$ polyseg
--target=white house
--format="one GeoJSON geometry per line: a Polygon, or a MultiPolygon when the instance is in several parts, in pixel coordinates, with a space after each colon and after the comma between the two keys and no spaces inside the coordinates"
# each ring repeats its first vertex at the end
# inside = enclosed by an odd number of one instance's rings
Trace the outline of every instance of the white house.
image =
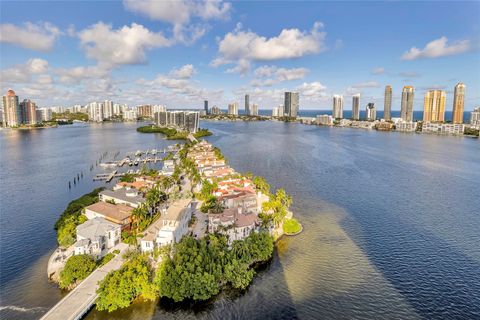
{"type": "Polygon", "coordinates": [[[179,242],[184,235],[188,233],[188,224],[192,216],[191,199],[181,199],[171,204],[162,214],[160,218],[149,227],[145,233],[145,237],[141,239],[141,250],[145,252],[153,250],[157,246],[161,246],[174,243],[179,242]]]}
{"type": "Polygon", "coordinates": [[[107,253],[109,249],[120,243],[121,237],[121,226],[99,217],[95,218],[87,221],[76,228],[77,237],[77,241],[75,244],[75,254],[87,254],[92,255],[98,259],[102,257],[107,253]]]}

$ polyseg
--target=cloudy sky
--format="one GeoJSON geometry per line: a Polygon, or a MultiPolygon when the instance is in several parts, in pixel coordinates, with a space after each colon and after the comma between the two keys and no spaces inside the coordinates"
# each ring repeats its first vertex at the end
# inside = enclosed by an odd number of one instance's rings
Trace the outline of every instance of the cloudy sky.
{"type": "Polygon", "coordinates": [[[243,94],[250,93],[250,102],[259,104],[261,109],[269,109],[283,102],[283,91],[299,91],[301,109],[330,109],[332,94],[343,94],[349,109],[352,94],[361,93],[362,103],[375,102],[383,106],[383,92],[385,84],[392,84],[394,91],[394,109],[399,110],[402,85],[413,85],[416,89],[416,110],[421,110],[424,90],[438,89],[447,90],[447,110],[451,110],[453,86],[460,80],[467,85],[466,111],[480,104],[480,1],[375,2],[371,1],[305,2],[272,1],[258,2],[224,2],[216,0],[179,1],[125,0],[121,1],[1,1],[0,48],[1,90],[14,89],[21,99],[29,98],[44,106],[84,104],[91,101],[109,99],[132,106],[144,103],[164,104],[171,108],[202,108],[204,98],[224,109],[230,101],[237,101],[243,108],[243,94]]]}

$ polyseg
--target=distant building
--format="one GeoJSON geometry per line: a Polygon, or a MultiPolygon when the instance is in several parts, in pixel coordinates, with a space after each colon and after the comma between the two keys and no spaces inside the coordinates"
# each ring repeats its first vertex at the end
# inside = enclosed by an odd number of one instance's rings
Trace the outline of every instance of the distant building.
{"type": "Polygon", "coordinates": [[[326,115],[317,115],[317,120],[316,120],[318,125],[324,125],[329,126],[333,125],[334,118],[330,115],[324,114],[326,115]]]}
{"type": "Polygon", "coordinates": [[[463,135],[465,126],[462,124],[444,123],[424,122],[422,125],[422,132],[425,133],[448,134],[453,135],[463,135]]]}
{"type": "Polygon", "coordinates": [[[114,204],[106,202],[98,202],[86,207],[85,208],[85,216],[89,219],[93,219],[99,217],[116,224],[120,225],[122,229],[130,228],[132,221],[132,214],[133,208],[129,206],[121,204],[114,204]]]}
{"type": "Polygon", "coordinates": [[[228,114],[233,115],[238,115],[238,104],[235,102],[233,102],[228,105],[228,114]]]}
{"type": "Polygon", "coordinates": [[[241,208],[233,208],[231,209],[225,209],[221,214],[209,214],[208,217],[209,221],[208,228],[209,233],[214,233],[218,232],[227,236],[229,245],[236,240],[242,240],[249,236],[253,232],[258,229],[261,224],[261,221],[256,214],[252,213],[243,214],[241,208]]]}
{"type": "Polygon", "coordinates": [[[368,103],[366,107],[366,120],[370,121],[374,121],[376,118],[376,108],[374,103],[368,103]]]}
{"type": "Polygon", "coordinates": [[[352,118],[355,120],[359,120],[360,118],[360,94],[354,94],[352,98],[352,118]]]}
{"type": "Polygon", "coordinates": [[[333,98],[333,117],[336,119],[342,119],[343,117],[343,96],[339,95],[334,95],[333,98]]]}
{"type": "Polygon", "coordinates": [[[446,95],[445,91],[439,90],[431,90],[425,93],[424,103],[423,122],[445,122],[445,109],[446,95]]]}
{"type": "Polygon", "coordinates": [[[115,190],[104,190],[99,193],[99,197],[100,201],[107,202],[112,202],[112,201],[116,204],[123,204],[134,208],[138,207],[145,202],[145,198],[135,189],[130,189],[123,188],[115,190]]]}
{"type": "Polygon", "coordinates": [[[199,128],[199,121],[200,113],[197,111],[164,111],[162,112],[156,112],[154,116],[154,120],[156,125],[162,127],[170,127],[184,131],[187,131],[192,133],[196,133],[199,128]]]}
{"type": "Polygon", "coordinates": [[[402,91],[401,108],[401,119],[404,121],[409,122],[413,121],[413,111],[414,95],[414,91],[415,91],[413,86],[404,86],[402,91]]]}
{"type": "Polygon", "coordinates": [[[416,129],[416,122],[410,121],[405,121],[400,118],[392,118],[393,123],[394,122],[396,131],[409,132],[414,132],[416,129]]]}
{"type": "Polygon", "coordinates": [[[247,93],[245,96],[245,113],[246,115],[250,115],[250,111],[249,96],[247,93]]]}
{"type": "Polygon", "coordinates": [[[453,110],[452,118],[452,122],[458,124],[463,122],[464,111],[465,91],[466,86],[463,83],[459,82],[455,87],[454,91],[453,110]]]}
{"type": "Polygon", "coordinates": [[[392,87],[391,85],[387,85],[385,88],[384,101],[384,114],[383,119],[387,120],[391,120],[391,115],[392,95],[392,87]]]}
{"type": "Polygon", "coordinates": [[[152,105],[141,105],[137,106],[137,113],[138,117],[151,118],[154,116],[153,107],[152,105]]]}
{"type": "Polygon", "coordinates": [[[470,124],[474,126],[480,126],[480,106],[478,107],[476,107],[470,114],[470,124]]]}
{"type": "Polygon", "coordinates": [[[3,98],[3,125],[7,127],[12,127],[20,125],[22,121],[21,116],[21,112],[19,104],[19,100],[18,97],[13,90],[9,89],[6,94],[3,98]]]}
{"type": "Polygon", "coordinates": [[[111,100],[105,100],[104,103],[104,119],[110,119],[112,118],[114,114],[113,103],[111,100]]]}
{"type": "Polygon", "coordinates": [[[131,110],[127,110],[123,111],[123,119],[127,121],[136,121],[138,117],[137,112],[136,110],[132,109],[131,110]]]}
{"type": "Polygon", "coordinates": [[[20,104],[21,121],[23,124],[32,125],[36,124],[36,123],[40,121],[37,121],[36,104],[30,100],[28,99],[24,99],[20,104]]]}
{"type": "Polygon", "coordinates": [[[298,112],[299,108],[299,93],[295,92],[285,92],[284,107],[284,112],[285,116],[290,117],[297,117],[298,112]]]}
{"type": "Polygon", "coordinates": [[[213,106],[210,110],[210,114],[215,115],[221,114],[221,111],[219,107],[215,106],[213,106]]]}
{"type": "Polygon", "coordinates": [[[52,117],[52,112],[50,108],[42,108],[38,109],[40,112],[41,117],[40,118],[41,121],[51,121],[52,117]]]}
{"type": "Polygon", "coordinates": [[[259,112],[258,114],[259,110],[258,112],[258,106],[257,104],[253,104],[251,105],[251,109],[250,111],[252,116],[258,116],[259,112]]]}
{"type": "Polygon", "coordinates": [[[100,122],[102,122],[104,118],[104,107],[103,103],[96,102],[92,102],[87,105],[87,108],[90,122],[91,121],[100,122]]]}
{"type": "Polygon", "coordinates": [[[204,103],[204,109],[205,115],[208,115],[209,113],[208,100],[205,100],[204,103]]]}
{"type": "Polygon", "coordinates": [[[272,110],[272,117],[283,117],[283,111],[284,107],[281,105],[277,107],[274,107],[272,110]]]}

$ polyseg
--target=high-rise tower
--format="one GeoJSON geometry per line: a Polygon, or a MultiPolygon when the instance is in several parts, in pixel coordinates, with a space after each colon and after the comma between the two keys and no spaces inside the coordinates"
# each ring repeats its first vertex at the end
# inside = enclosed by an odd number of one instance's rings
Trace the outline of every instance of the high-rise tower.
{"type": "Polygon", "coordinates": [[[340,119],[343,118],[343,96],[339,95],[334,95],[333,98],[333,117],[337,119],[340,118],[340,119]]]}
{"type": "Polygon", "coordinates": [[[404,86],[402,91],[401,108],[401,120],[409,122],[413,121],[413,109],[414,95],[414,91],[415,91],[413,86],[404,86]]]}
{"type": "Polygon", "coordinates": [[[384,114],[383,119],[387,120],[391,120],[391,115],[392,95],[392,87],[391,85],[387,85],[385,88],[384,103],[384,114]]]}
{"type": "Polygon", "coordinates": [[[445,122],[445,107],[446,95],[445,91],[439,90],[431,90],[425,93],[424,104],[423,122],[445,122]]]}
{"type": "Polygon", "coordinates": [[[459,124],[463,123],[464,106],[465,92],[465,86],[463,83],[459,82],[455,87],[454,92],[453,108],[452,121],[453,123],[457,123],[459,124]]]}
{"type": "Polygon", "coordinates": [[[249,96],[247,93],[245,96],[245,113],[246,115],[250,115],[250,111],[249,96]]]}
{"type": "Polygon", "coordinates": [[[285,116],[290,117],[297,117],[299,106],[299,93],[293,92],[285,92],[284,106],[284,110],[285,116]]]}
{"type": "Polygon", "coordinates": [[[354,94],[352,98],[352,118],[355,120],[359,120],[360,118],[360,94],[354,94]]]}

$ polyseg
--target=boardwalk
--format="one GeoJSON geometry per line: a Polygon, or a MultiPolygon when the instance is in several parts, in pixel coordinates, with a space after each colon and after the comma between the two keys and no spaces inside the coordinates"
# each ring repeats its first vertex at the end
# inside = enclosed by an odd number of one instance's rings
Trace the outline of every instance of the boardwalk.
{"type": "Polygon", "coordinates": [[[123,254],[128,247],[128,245],[121,243],[114,249],[119,249],[121,252],[115,256],[112,260],[102,267],[97,269],[51,309],[40,319],[43,320],[74,320],[81,319],[84,314],[92,307],[97,297],[96,291],[98,287],[98,282],[102,280],[108,272],[119,269],[123,262],[123,254]]]}

